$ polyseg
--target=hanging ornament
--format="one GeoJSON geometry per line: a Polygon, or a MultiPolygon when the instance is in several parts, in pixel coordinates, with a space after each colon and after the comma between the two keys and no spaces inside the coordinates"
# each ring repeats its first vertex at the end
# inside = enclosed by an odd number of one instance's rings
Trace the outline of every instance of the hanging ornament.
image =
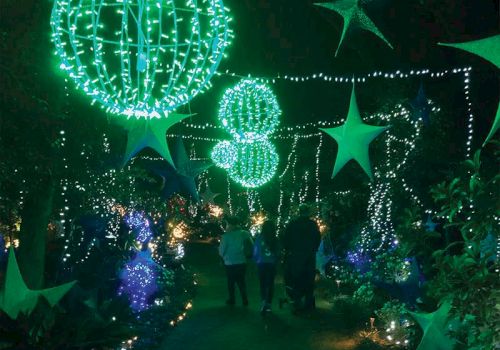
{"type": "Polygon", "coordinates": [[[52,11],[51,22],[56,53],[61,60],[60,68],[75,81],[77,87],[92,98],[92,104],[97,102],[109,113],[128,119],[147,119],[138,128],[135,124],[130,128],[125,159],[125,164],[137,153],[145,147],[153,148],[173,166],[165,137],[166,130],[187,116],[169,115],[211,86],[210,81],[223,57],[225,48],[229,45],[232,34],[228,24],[230,20],[222,0],[119,0],[103,0],[99,2],[91,0],[56,0],[52,11]],[[159,122],[160,118],[166,118],[166,123],[159,122]]]}
{"type": "Polygon", "coordinates": [[[76,283],[75,281],[47,289],[39,290],[30,290],[26,285],[20,271],[14,251],[13,247],[11,247],[9,253],[7,268],[5,279],[5,283],[2,290],[0,290],[0,310],[2,311],[12,319],[17,319],[20,313],[29,316],[36,306],[40,298],[43,297],[51,307],[54,307],[68,292],[76,283]]]}
{"type": "Polygon", "coordinates": [[[344,22],[341,37],[334,57],[336,57],[348,31],[352,27],[357,27],[371,32],[377,36],[387,44],[392,49],[393,47],[380,31],[370,18],[369,18],[361,4],[361,0],[337,0],[324,3],[315,3],[315,5],[323,7],[336,12],[343,17],[344,22]]]}
{"type": "MultiPolygon", "coordinates": [[[[498,68],[500,68],[500,34],[482,39],[468,42],[451,44],[447,43],[438,43],[438,45],[447,46],[456,48],[467,51],[479,56],[495,65],[498,68]]],[[[500,101],[499,103],[494,121],[489,133],[484,142],[483,146],[491,140],[500,127],[500,101]]]]}
{"type": "Polygon", "coordinates": [[[124,0],[120,1],[110,0],[95,1],[91,0],[56,0],[52,11],[51,22],[53,33],[52,38],[61,61],[60,68],[75,81],[77,87],[105,108],[107,112],[127,117],[146,118],[162,118],[187,103],[198,94],[210,87],[210,81],[223,57],[225,48],[229,45],[232,34],[228,24],[230,20],[222,0],[124,0]]]}
{"type": "Polygon", "coordinates": [[[250,188],[260,187],[272,179],[276,172],[279,160],[275,146],[270,142],[268,137],[274,132],[278,124],[281,111],[275,95],[268,86],[253,79],[243,79],[240,83],[226,91],[221,101],[218,118],[224,129],[233,137],[233,141],[223,141],[218,143],[211,152],[211,158],[217,166],[227,170],[230,178],[245,187],[250,188]]]}
{"type": "Polygon", "coordinates": [[[388,129],[388,127],[382,126],[373,126],[363,123],[359,111],[357,104],[354,86],[353,84],[348,115],[345,122],[342,126],[332,128],[320,129],[335,139],[338,145],[338,150],[332,177],[335,177],[347,162],[352,159],[356,160],[368,176],[373,180],[373,176],[370,163],[369,154],[369,145],[378,135],[388,129]]]}
{"type": "Polygon", "coordinates": [[[234,166],[237,160],[238,151],[236,146],[232,142],[228,141],[222,141],[217,144],[211,151],[211,158],[216,166],[227,170],[234,166]]]}
{"type": "Polygon", "coordinates": [[[256,188],[265,184],[273,178],[276,172],[279,160],[279,157],[273,144],[267,140],[263,141],[258,141],[251,143],[236,143],[238,161],[228,171],[230,177],[244,187],[251,188],[256,188]]]}

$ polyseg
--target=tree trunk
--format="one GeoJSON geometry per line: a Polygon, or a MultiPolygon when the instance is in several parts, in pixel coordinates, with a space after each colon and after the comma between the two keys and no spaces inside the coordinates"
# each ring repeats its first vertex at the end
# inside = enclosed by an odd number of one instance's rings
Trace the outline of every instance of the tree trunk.
{"type": "Polygon", "coordinates": [[[54,190],[54,183],[51,175],[45,175],[40,179],[38,187],[34,189],[26,195],[22,216],[22,220],[20,234],[20,242],[18,260],[20,269],[25,282],[30,289],[39,289],[43,288],[44,280],[45,261],[47,238],[47,228],[52,210],[54,190]]]}

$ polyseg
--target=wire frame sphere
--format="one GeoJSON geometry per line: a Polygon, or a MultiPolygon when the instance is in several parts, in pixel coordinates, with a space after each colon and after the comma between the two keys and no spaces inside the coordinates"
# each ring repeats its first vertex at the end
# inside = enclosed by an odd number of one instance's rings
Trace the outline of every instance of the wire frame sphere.
{"type": "Polygon", "coordinates": [[[232,142],[226,141],[222,141],[217,144],[213,148],[210,155],[212,160],[216,166],[226,170],[232,168],[237,161],[238,151],[237,146],[232,142]]]}
{"type": "Polygon", "coordinates": [[[220,104],[218,117],[224,128],[238,141],[253,140],[264,139],[274,131],[279,123],[279,118],[281,111],[276,97],[270,88],[265,84],[253,79],[243,79],[234,87],[226,90],[220,104]]]}
{"type": "Polygon", "coordinates": [[[227,171],[232,180],[247,188],[257,188],[269,182],[275,176],[279,161],[279,157],[275,147],[271,142],[266,140],[244,143],[239,143],[235,144],[238,152],[237,157],[238,161],[227,171]]]}
{"type": "Polygon", "coordinates": [[[51,18],[52,38],[61,61],[60,67],[93,101],[101,104],[109,113],[140,118],[158,118],[166,116],[188,102],[198,94],[210,87],[210,81],[223,57],[233,35],[229,27],[228,9],[224,7],[223,0],[55,0],[51,18]]]}

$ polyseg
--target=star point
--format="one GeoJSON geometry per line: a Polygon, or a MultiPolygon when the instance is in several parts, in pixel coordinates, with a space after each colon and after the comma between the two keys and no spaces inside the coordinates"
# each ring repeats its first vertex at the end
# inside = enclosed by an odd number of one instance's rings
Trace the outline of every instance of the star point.
{"type": "Polygon", "coordinates": [[[16,319],[20,313],[29,314],[33,311],[37,304],[40,297],[45,298],[51,307],[54,307],[76,283],[75,281],[51,288],[40,290],[31,290],[27,287],[21,274],[13,248],[11,246],[9,254],[4,288],[0,292],[0,310],[4,311],[11,319],[16,319]]]}
{"type": "Polygon", "coordinates": [[[175,142],[174,149],[173,160],[174,166],[167,163],[156,161],[149,161],[145,162],[147,168],[158,175],[163,179],[163,184],[161,190],[162,196],[167,199],[173,194],[178,193],[183,193],[189,195],[194,201],[199,202],[199,195],[196,186],[195,178],[212,166],[211,163],[201,160],[191,160],[188,156],[183,143],[182,138],[178,137],[175,142]]]}
{"type": "Polygon", "coordinates": [[[410,313],[418,323],[422,329],[424,334],[418,347],[417,350],[453,350],[455,342],[445,333],[450,311],[452,306],[449,302],[445,302],[434,312],[426,314],[411,312],[410,313]]]}
{"type": "Polygon", "coordinates": [[[145,148],[150,148],[154,150],[164,158],[169,163],[174,167],[175,166],[169,150],[166,138],[166,133],[172,126],[189,117],[193,114],[180,114],[172,113],[166,118],[129,120],[124,127],[128,130],[127,144],[123,164],[124,167],[131,158],[145,148]]]}
{"type": "MultiPolygon", "coordinates": [[[[460,49],[479,56],[495,65],[498,68],[500,68],[500,34],[498,34],[493,36],[477,40],[460,43],[438,43],[438,45],[451,47],[460,49]]],[[[500,127],[500,101],[499,103],[496,115],[491,128],[483,144],[484,147],[494,136],[500,127]]]]}
{"type": "Polygon", "coordinates": [[[360,0],[333,0],[333,1],[321,3],[314,3],[314,5],[326,8],[335,12],[342,16],[344,21],[340,40],[334,56],[336,57],[345,38],[348,31],[351,27],[357,27],[371,32],[383,41],[393,50],[393,47],[370,18],[368,16],[360,3],[360,0]]]}

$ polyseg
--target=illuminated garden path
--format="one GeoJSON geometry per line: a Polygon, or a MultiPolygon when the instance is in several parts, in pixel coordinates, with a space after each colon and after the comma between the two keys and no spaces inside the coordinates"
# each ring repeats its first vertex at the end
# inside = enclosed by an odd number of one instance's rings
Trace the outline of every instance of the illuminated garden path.
{"type": "Polygon", "coordinates": [[[262,318],[259,312],[259,292],[255,265],[251,264],[247,277],[250,305],[247,309],[242,306],[237,294],[237,305],[232,308],[225,306],[226,294],[226,287],[223,267],[220,262],[214,245],[199,243],[194,243],[187,248],[187,264],[191,266],[197,274],[198,290],[188,317],[169,333],[161,349],[166,350],[277,350],[281,349],[294,350],[340,350],[355,349],[354,342],[350,337],[337,335],[331,325],[332,316],[327,302],[321,299],[317,300],[317,309],[313,314],[293,317],[286,305],[281,311],[278,307],[278,300],[283,294],[283,285],[280,277],[278,282],[272,316],[262,318]]]}

